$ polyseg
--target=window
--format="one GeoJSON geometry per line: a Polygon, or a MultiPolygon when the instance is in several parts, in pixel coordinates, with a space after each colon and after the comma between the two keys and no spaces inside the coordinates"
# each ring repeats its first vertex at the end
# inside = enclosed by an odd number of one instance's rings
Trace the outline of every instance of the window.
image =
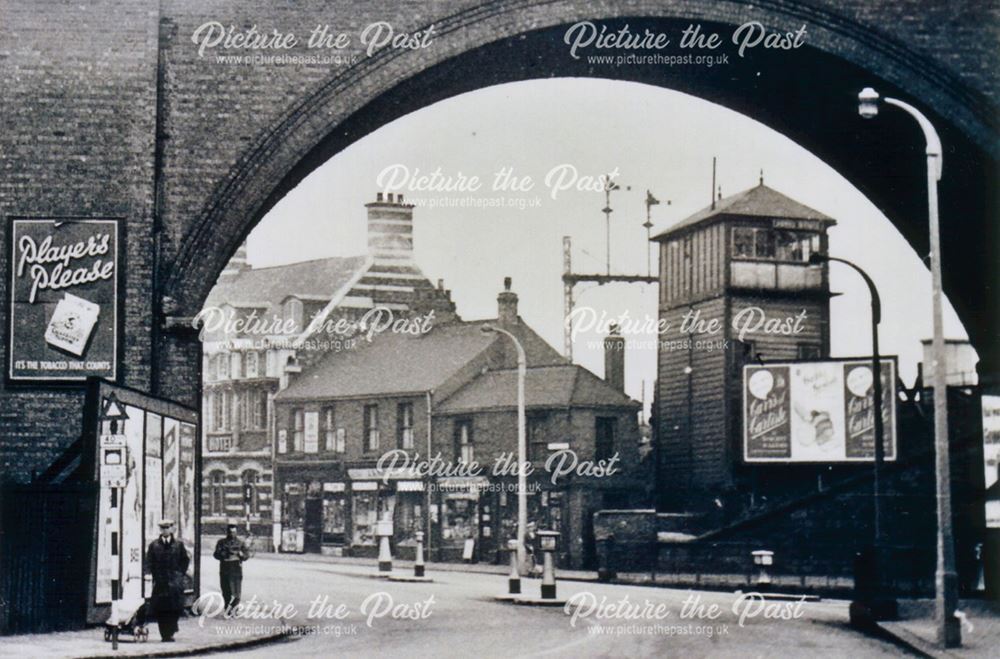
{"type": "Polygon", "coordinates": [[[248,408],[252,410],[252,427],[259,430],[266,429],[267,425],[267,417],[268,395],[267,391],[261,390],[248,392],[249,401],[248,408]]]}
{"type": "Polygon", "coordinates": [[[413,409],[413,403],[400,403],[397,408],[398,440],[398,447],[402,449],[414,449],[413,409]]]}
{"type": "Polygon", "coordinates": [[[243,377],[242,361],[242,354],[239,352],[233,352],[231,355],[231,379],[238,379],[243,377]]]}
{"type": "Polygon", "coordinates": [[[257,378],[259,375],[259,354],[255,351],[250,351],[246,353],[245,366],[245,377],[250,378],[257,378]]]}
{"type": "Polygon", "coordinates": [[[245,392],[233,392],[232,398],[233,408],[232,424],[231,427],[236,430],[242,430],[246,428],[246,415],[245,411],[246,397],[245,392]]]}
{"type": "Polygon", "coordinates": [[[333,407],[328,407],[323,409],[322,416],[325,450],[331,452],[340,453],[344,453],[346,448],[344,434],[341,430],[339,434],[335,425],[335,411],[333,407]]]}
{"type": "Polygon", "coordinates": [[[297,452],[302,450],[304,435],[304,414],[302,408],[297,408],[292,411],[293,429],[292,427],[293,441],[292,450],[297,452]]]}
{"type": "Polygon", "coordinates": [[[455,454],[458,461],[467,464],[473,462],[474,458],[474,445],[472,433],[472,419],[460,419],[455,421],[454,432],[455,454]]]}
{"type": "Polygon", "coordinates": [[[597,417],[595,421],[595,460],[606,460],[612,457],[614,453],[616,426],[617,419],[613,417],[597,417]]]}
{"type": "Polygon", "coordinates": [[[259,475],[257,471],[248,469],[243,472],[242,477],[242,490],[244,509],[248,514],[253,515],[259,514],[259,494],[258,489],[259,479],[259,475]]]}
{"type": "Polygon", "coordinates": [[[364,415],[364,426],[365,448],[365,452],[376,452],[379,448],[378,409],[378,405],[365,405],[363,413],[364,415]]]}
{"type": "Polygon", "coordinates": [[[223,390],[219,390],[213,393],[213,410],[212,417],[215,424],[213,430],[218,431],[227,431],[230,427],[231,409],[230,392],[223,390]]]}
{"type": "Polygon", "coordinates": [[[754,254],[754,229],[750,228],[740,228],[738,227],[733,229],[733,257],[753,258],[754,254]]]}
{"type": "Polygon", "coordinates": [[[820,237],[818,233],[789,230],[776,230],[768,228],[742,227],[734,227],[732,231],[732,252],[734,258],[781,261],[803,263],[808,262],[810,255],[820,250],[820,237]]]}
{"type": "Polygon", "coordinates": [[[528,461],[535,462],[543,462],[548,459],[549,453],[546,439],[543,427],[545,420],[545,416],[534,414],[536,415],[529,415],[526,419],[526,436],[529,454],[528,461]]]}
{"type": "Polygon", "coordinates": [[[216,358],[216,368],[217,370],[216,375],[218,380],[225,380],[229,378],[229,371],[230,361],[227,353],[219,353],[216,358]]]}
{"type": "Polygon", "coordinates": [[[800,343],[797,347],[798,359],[809,360],[821,359],[822,356],[821,351],[821,345],[816,344],[800,343]]]}
{"type": "Polygon", "coordinates": [[[211,471],[209,478],[209,514],[212,516],[221,516],[225,514],[225,495],[224,483],[225,477],[223,471],[211,471]]]}

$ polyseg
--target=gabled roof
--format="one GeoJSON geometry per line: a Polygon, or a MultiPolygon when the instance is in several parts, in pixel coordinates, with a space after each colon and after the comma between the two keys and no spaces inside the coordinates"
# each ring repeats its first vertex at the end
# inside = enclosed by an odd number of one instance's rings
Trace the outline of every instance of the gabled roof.
{"type": "Polygon", "coordinates": [[[479,323],[455,322],[435,327],[425,334],[417,335],[386,332],[375,336],[370,343],[361,338],[357,347],[337,352],[328,352],[321,360],[294,379],[290,386],[276,395],[276,400],[284,402],[290,401],[363,397],[405,393],[419,394],[438,388],[487,349],[499,337],[481,332],[479,323]]]}
{"type": "MultiPolygon", "coordinates": [[[[581,366],[573,364],[527,368],[525,382],[526,408],[609,407],[639,407],[637,402],[581,366]]],[[[504,369],[488,371],[481,374],[437,406],[436,412],[450,414],[469,413],[482,410],[497,409],[515,409],[517,404],[517,369],[504,369]]]]}
{"type": "Polygon", "coordinates": [[[754,187],[717,201],[713,207],[709,206],[671,226],[654,236],[652,240],[660,240],[679,231],[721,216],[734,217],[784,218],[818,220],[834,224],[835,220],[761,183],[754,187]]]}
{"type": "Polygon", "coordinates": [[[230,304],[236,306],[262,308],[267,317],[274,315],[281,316],[281,305],[286,298],[294,296],[307,301],[313,300],[317,301],[330,300],[340,289],[351,281],[368,262],[368,257],[364,256],[325,258],[272,267],[247,269],[236,275],[221,277],[210,293],[204,307],[214,307],[230,304]]]}

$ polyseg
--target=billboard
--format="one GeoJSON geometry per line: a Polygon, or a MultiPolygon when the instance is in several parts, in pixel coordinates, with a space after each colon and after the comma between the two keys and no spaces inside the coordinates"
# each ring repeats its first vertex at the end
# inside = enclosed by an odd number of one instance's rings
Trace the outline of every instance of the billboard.
{"type": "MultiPolygon", "coordinates": [[[[827,463],[873,461],[875,452],[874,411],[874,376],[870,358],[837,360],[772,363],[744,366],[742,386],[743,408],[743,455],[746,462],[827,463]]],[[[881,360],[882,406],[885,460],[896,459],[895,358],[881,360]]]]}
{"type": "Polygon", "coordinates": [[[83,381],[91,375],[116,380],[119,352],[121,252],[120,222],[116,219],[55,218],[51,219],[11,219],[9,255],[9,308],[7,377],[11,382],[64,381],[83,381]]]}
{"type": "Polygon", "coordinates": [[[96,450],[94,472],[99,488],[87,620],[93,623],[104,622],[112,601],[142,599],[151,595],[151,581],[144,564],[146,548],[158,535],[158,521],[166,516],[176,521],[175,534],[193,556],[183,583],[193,601],[199,591],[198,484],[200,452],[196,441],[198,418],[197,412],[175,403],[95,379],[88,393],[87,432],[94,436],[96,450]]]}

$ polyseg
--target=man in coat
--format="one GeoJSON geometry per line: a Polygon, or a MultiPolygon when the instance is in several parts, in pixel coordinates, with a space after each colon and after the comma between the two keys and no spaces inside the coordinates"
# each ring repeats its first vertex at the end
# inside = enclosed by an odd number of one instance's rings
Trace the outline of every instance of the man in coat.
{"type": "Polygon", "coordinates": [[[150,604],[153,615],[156,617],[162,642],[174,642],[174,636],[178,629],[178,620],[183,610],[185,602],[184,589],[184,578],[190,561],[190,557],[182,542],[173,536],[173,520],[164,519],[159,524],[160,536],[149,545],[146,556],[146,566],[153,579],[153,586],[150,604]]]}
{"type": "Polygon", "coordinates": [[[230,520],[227,524],[226,535],[218,541],[213,555],[216,560],[220,561],[220,584],[225,605],[227,615],[232,615],[240,602],[242,581],[242,569],[241,564],[251,556],[247,545],[237,534],[238,525],[235,521],[230,520]]]}

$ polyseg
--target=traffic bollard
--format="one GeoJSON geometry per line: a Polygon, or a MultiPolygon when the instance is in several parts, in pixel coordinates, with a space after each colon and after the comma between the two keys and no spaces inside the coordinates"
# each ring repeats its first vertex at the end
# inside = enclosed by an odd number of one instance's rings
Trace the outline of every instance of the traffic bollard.
{"type": "Polygon", "coordinates": [[[510,572],[508,582],[508,593],[512,595],[521,593],[521,579],[518,566],[517,555],[518,542],[516,539],[508,540],[507,547],[510,557],[510,572]]]}

